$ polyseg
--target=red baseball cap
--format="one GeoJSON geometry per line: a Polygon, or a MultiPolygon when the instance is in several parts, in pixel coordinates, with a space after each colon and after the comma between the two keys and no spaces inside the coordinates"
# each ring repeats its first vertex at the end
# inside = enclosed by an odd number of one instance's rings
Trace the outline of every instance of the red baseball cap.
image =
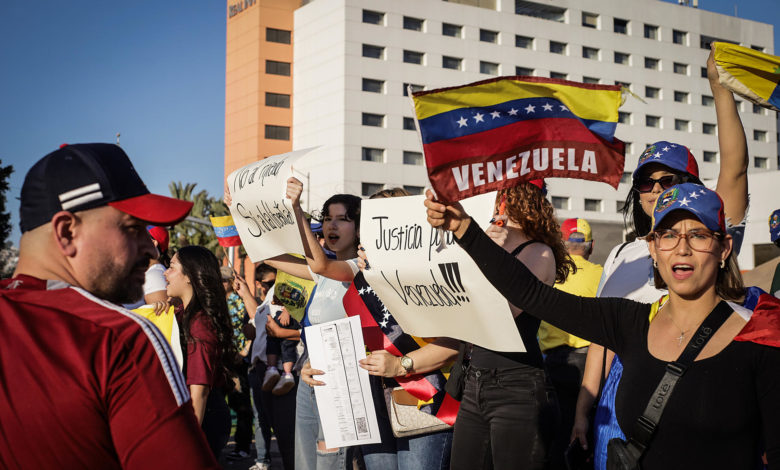
{"type": "Polygon", "coordinates": [[[74,212],[108,205],[144,221],[160,226],[174,225],[186,217],[193,206],[191,202],[150,193],[125,153],[118,145],[101,143],[66,145],[42,158],[27,173],[21,190],[20,225],[23,233],[49,222],[54,214],[63,210],[74,212]]]}
{"type": "Polygon", "coordinates": [[[571,218],[564,221],[561,225],[562,236],[564,241],[581,242],[587,242],[592,241],[592,233],[590,225],[585,219],[577,218],[571,218]]]}

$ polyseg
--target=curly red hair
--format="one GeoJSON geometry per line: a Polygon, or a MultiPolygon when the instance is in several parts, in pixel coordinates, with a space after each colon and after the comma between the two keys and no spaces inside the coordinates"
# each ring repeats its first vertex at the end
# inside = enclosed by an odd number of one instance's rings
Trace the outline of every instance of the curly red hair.
{"type": "Polygon", "coordinates": [[[554,216],[554,209],[552,205],[546,198],[542,190],[536,185],[529,183],[522,183],[511,188],[500,190],[497,195],[496,206],[506,196],[505,213],[509,219],[518,224],[525,235],[531,239],[545,244],[551,248],[554,256],[556,267],[556,283],[563,283],[569,274],[576,272],[576,267],[569,255],[563,242],[560,227],[554,216]]]}

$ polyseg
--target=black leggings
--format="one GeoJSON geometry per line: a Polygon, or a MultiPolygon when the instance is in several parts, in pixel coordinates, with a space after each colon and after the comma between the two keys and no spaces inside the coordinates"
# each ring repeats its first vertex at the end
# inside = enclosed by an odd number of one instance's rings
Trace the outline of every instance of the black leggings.
{"type": "Polygon", "coordinates": [[[553,389],[546,384],[544,372],[540,369],[529,366],[507,369],[484,369],[471,367],[467,375],[464,393],[454,430],[451,461],[451,470],[470,469],[544,469],[547,464],[549,448],[558,418],[557,406],[553,389]]]}
{"type": "Polygon", "coordinates": [[[227,443],[230,436],[231,422],[230,411],[226,402],[224,393],[218,389],[212,389],[208,395],[204,417],[202,424],[202,429],[206,437],[208,444],[218,461],[222,450],[227,443]]]}

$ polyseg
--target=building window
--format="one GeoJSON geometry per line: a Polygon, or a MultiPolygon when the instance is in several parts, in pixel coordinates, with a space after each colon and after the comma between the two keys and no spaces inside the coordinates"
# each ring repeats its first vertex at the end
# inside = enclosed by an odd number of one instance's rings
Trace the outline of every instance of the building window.
{"type": "Polygon", "coordinates": [[[403,96],[408,96],[408,91],[410,87],[412,92],[412,93],[424,90],[424,86],[415,84],[405,83],[403,85],[403,90],[402,92],[403,96]]]}
{"type": "Polygon", "coordinates": [[[628,112],[619,111],[619,117],[618,122],[624,124],[631,124],[631,114],[632,113],[628,112]]]}
{"type": "Polygon", "coordinates": [[[499,64],[485,61],[480,61],[480,73],[492,75],[499,75],[499,64]]]}
{"type": "Polygon", "coordinates": [[[598,60],[599,58],[599,49],[585,46],[583,46],[582,49],[582,57],[587,59],[598,60]]]}
{"type": "Polygon", "coordinates": [[[622,86],[620,87],[625,88],[629,90],[631,89],[631,85],[629,82],[615,81],[615,85],[622,86]]]}
{"type": "Polygon", "coordinates": [[[710,107],[714,106],[714,98],[711,96],[706,95],[702,95],[701,100],[701,105],[710,107]]]}
{"type": "Polygon", "coordinates": [[[416,18],[404,16],[403,19],[403,28],[408,30],[419,31],[423,31],[424,25],[424,20],[416,18]]]}
{"type": "Polygon", "coordinates": [[[761,46],[754,45],[750,45],[751,49],[756,50],[760,52],[765,52],[765,48],[761,46]]]}
{"type": "Polygon", "coordinates": [[[271,28],[266,28],[266,41],[284,44],[291,44],[291,31],[271,28]]]}
{"type": "Polygon", "coordinates": [[[687,45],[687,32],[678,30],[674,29],[676,30],[673,30],[673,44],[687,45]]]}
{"type": "Polygon", "coordinates": [[[648,127],[659,128],[661,125],[661,118],[657,116],[647,115],[646,116],[646,126],[648,127]]]}
{"type": "Polygon", "coordinates": [[[415,51],[405,50],[403,52],[403,62],[408,63],[422,65],[424,58],[424,53],[415,51]]]}
{"type": "Polygon", "coordinates": [[[567,47],[566,43],[563,43],[554,41],[550,41],[549,46],[549,52],[558,54],[562,54],[565,55],[566,53],[566,47],[567,47]]]}
{"type": "Polygon", "coordinates": [[[705,162],[712,163],[716,163],[717,161],[717,152],[711,151],[703,151],[703,161],[705,162]]]}
{"type": "Polygon", "coordinates": [[[675,75],[676,74],[680,74],[687,75],[688,73],[688,66],[687,64],[679,63],[675,62],[673,67],[675,75]]]}
{"type": "Polygon", "coordinates": [[[462,26],[448,23],[442,23],[442,35],[446,36],[455,37],[459,38],[462,37],[462,26]]]}
{"type": "Polygon", "coordinates": [[[615,205],[617,214],[622,212],[625,205],[625,202],[620,200],[617,200],[615,205]]]}
{"type": "Polygon", "coordinates": [[[265,125],[265,139],[282,140],[290,140],[290,126],[265,125]]]}
{"type": "Polygon", "coordinates": [[[633,143],[631,142],[624,142],[625,146],[625,153],[628,154],[632,154],[633,143]]]}
{"type": "Polygon", "coordinates": [[[374,194],[384,189],[384,185],[380,183],[367,183],[363,182],[365,183],[361,183],[361,195],[364,197],[369,197],[374,194]]]}
{"type": "Polygon", "coordinates": [[[565,80],[568,79],[568,75],[565,73],[563,73],[551,71],[550,74],[550,78],[559,79],[565,80]]]}
{"type": "Polygon", "coordinates": [[[480,41],[485,42],[494,43],[498,43],[498,32],[484,29],[480,29],[480,41]]]}
{"type": "Polygon", "coordinates": [[[362,161],[377,162],[384,162],[384,149],[376,148],[362,147],[362,161]]]}
{"type": "Polygon", "coordinates": [[[689,94],[688,92],[678,91],[674,91],[674,100],[675,102],[684,103],[689,103],[689,94]]]}
{"type": "Polygon", "coordinates": [[[362,13],[363,13],[363,22],[369,24],[382,25],[384,21],[384,13],[375,11],[367,10],[364,9],[362,13]]]}
{"type": "Polygon", "coordinates": [[[703,123],[702,126],[702,130],[703,134],[710,135],[714,135],[716,132],[716,125],[711,123],[703,123]]]}
{"type": "Polygon", "coordinates": [[[265,95],[265,106],[284,108],[290,108],[290,94],[282,94],[266,92],[265,95]]]}
{"type": "Polygon", "coordinates": [[[530,37],[518,35],[515,36],[515,46],[520,48],[533,49],[534,38],[530,37]]]}
{"type": "Polygon", "coordinates": [[[548,20],[560,22],[565,22],[565,17],[566,9],[552,6],[547,4],[538,3],[524,0],[515,0],[515,13],[519,15],[528,16],[548,20]]]}
{"type": "Polygon", "coordinates": [[[594,212],[602,212],[602,201],[598,199],[590,199],[586,198],[584,201],[584,210],[594,212]]]}
{"type": "Polygon", "coordinates": [[[688,120],[676,119],[675,120],[675,130],[679,131],[688,132],[689,132],[690,127],[689,123],[690,124],[688,120]]]}
{"type": "Polygon", "coordinates": [[[644,37],[650,39],[657,40],[658,38],[658,26],[646,24],[644,26],[644,37]]]}
{"type": "Polygon", "coordinates": [[[659,70],[660,66],[660,60],[655,58],[653,58],[645,57],[644,62],[644,66],[646,69],[659,70]]]}
{"type": "Polygon", "coordinates": [[[632,182],[632,172],[628,172],[624,171],[621,177],[620,183],[624,184],[628,184],[632,182]]]}
{"type": "Polygon", "coordinates": [[[275,75],[290,76],[291,74],[291,64],[287,62],[274,61],[270,60],[266,60],[266,73],[275,75]]]}
{"type": "Polygon", "coordinates": [[[754,130],[753,133],[753,140],[757,141],[764,142],[767,140],[767,135],[766,131],[760,130],[754,130]]]}
{"type": "Polygon", "coordinates": [[[448,69],[461,70],[462,64],[462,59],[454,57],[446,56],[442,56],[442,67],[448,69]]]}
{"type": "Polygon", "coordinates": [[[534,70],[533,69],[524,67],[516,66],[515,69],[515,73],[516,75],[525,76],[533,76],[534,72],[534,70]]]}
{"type": "Polygon", "coordinates": [[[570,205],[570,201],[568,197],[552,196],[551,201],[554,208],[560,210],[569,210],[570,205]]]}
{"type": "Polygon", "coordinates": [[[764,169],[768,169],[769,167],[769,162],[768,158],[764,157],[760,157],[756,156],[758,157],[754,157],[754,167],[757,168],[764,169]]]}
{"type": "Polygon", "coordinates": [[[379,59],[384,59],[384,47],[366,44],[362,44],[362,55],[363,57],[379,59]]]}
{"type": "Polygon", "coordinates": [[[366,126],[377,127],[384,127],[384,115],[378,114],[366,113],[362,113],[362,125],[366,126]]]}
{"type": "Polygon", "coordinates": [[[707,68],[705,67],[701,67],[700,70],[700,74],[701,78],[708,78],[707,68]]]}
{"type": "Polygon", "coordinates": [[[407,151],[403,151],[403,164],[408,165],[415,165],[419,166],[424,165],[423,153],[419,152],[407,151]]]}
{"type": "Polygon", "coordinates": [[[591,77],[583,76],[583,80],[582,78],[583,83],[590,84],[598,84],[600,83],[600,79],[595,77],[591,77]]]}
{"type": "Polygon", "coordinates": [[[376,93],[384,93],[384,81],[380,80],[364,78],[362,80],[362,91],[376,93]]]}
{"type": "Polygon", "coordinates": [[[630,54],[616,51],[615,53],[614,51],[614,62],[618,64],[625,65],[629,65],[630,54]]]}
{"type": "Polygon", "coordinates": [[[621,34],[628,34],[628,20],[617,18],[613,18],[613,29],[614,33],[621,34]]]}
{"type": "Polygon", "coordinates": [[[411,195],[422,195],[423,193],[424,187],[420,186],[416,186],[404,185],[403,188],[411,195]]]}
{"type": "Polygon", "coordinates": [[[585,27],[597,29],[598,27],[598,15],[596,14],[586,12],[582,12],[582,26],[585,27]]]}
{"type": "Polygon", "coordinates": [[[408,117],[403,117],[403,129],[406,130],[416,130],[415,121],[414,123],[414,118],[408,117]]]}
{"type": "Polygon", "coordinates": [[[656,99],[660,99],[661,92],[660,88],[648,86],[646,86],[645,89],[645,97],[647,98],[656,99]]]}
{"type": "Polygon", "coordinates": [[[752,113],[762,115],[766,113],[765,112],[763,107],[759,105],[754,103],[752,107],[752,113]]]}

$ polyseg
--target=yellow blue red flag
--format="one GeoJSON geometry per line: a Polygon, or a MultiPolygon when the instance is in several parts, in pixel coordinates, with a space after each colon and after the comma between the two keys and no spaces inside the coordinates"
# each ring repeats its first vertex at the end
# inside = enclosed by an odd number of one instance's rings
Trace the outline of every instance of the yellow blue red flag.
{"type": "Polygon", "coordinates": [[[241,245],[241,241],[239,237],[237,229],[233,220],[232,216],[228,215],[229,216],[209,217],[220,245],[224,247],[232,247],[241,245]]]}
{"type": "Polygon", "coordinates": [[[750,101],[759,105],[780,112],[780,57],[771,55],[749,48],[729,43],[717,42],[714,49],[714,58],[719,77],[719,82],[729,89],[750,101]]]}
{"type": "Polygon", "coordinates": [[[421,137],[430,181],[440,200],[449,202],[515,185],[521,182],[547,177],[562,177],[601,181],[617,187],[623,172],[625,144],[614,137],[621,100],[620,86],[586,84],[550,78],[516,76],[491,79],[461,86],[413,93],[416,120],[421,137]]]}

